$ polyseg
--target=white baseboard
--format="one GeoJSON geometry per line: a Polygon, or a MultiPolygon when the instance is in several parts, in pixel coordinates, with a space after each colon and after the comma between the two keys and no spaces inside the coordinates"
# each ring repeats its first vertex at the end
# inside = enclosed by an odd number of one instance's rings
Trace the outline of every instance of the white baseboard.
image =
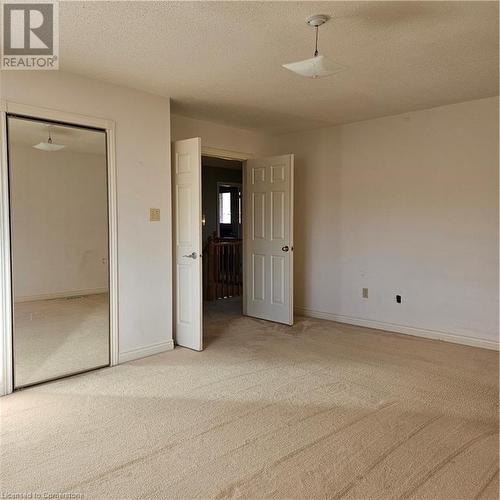
{"type": "Polygon", "coordinates": [[[146,357],[157,354],[174,349],[174,343],[172,339],[167,341],[153,344],[146,346],[133,349],[119,353],[119,363],[122,363],[146,357]]]}
{"type": "Polygon", "coordinates": [[[87,295],[92,295],[97,294],[108,293],[108,287],[103,287],[101,288],[83,289],[49,293],[35,295],[25,296],[18,296],[13,299],[15,303],[35,301],[46,300],[75,297],[87,295]]]}
{"type": "Polygon", "coordinates": [[[493,350],[499,350],[499,343],[492,340],[468,336],[451,332],[447,332],[425,329],[402,325],[354,317],[325,312],[317,311],[301,307],[295,307],[295,314],[302,316],[328,320],[336,322],[359,326],[391,332],[411,335],[431,339],[445,341],[470,346],[483,348],[493,350]]]}

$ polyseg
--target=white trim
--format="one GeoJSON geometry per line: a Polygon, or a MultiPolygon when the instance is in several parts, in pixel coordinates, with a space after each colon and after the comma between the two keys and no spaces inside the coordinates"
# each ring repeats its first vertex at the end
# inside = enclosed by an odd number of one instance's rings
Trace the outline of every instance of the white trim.
{"type": "Polygon", "coordinates": [[[290,325],[292,326],[294,322],[294,289],[295,291],[294,282],[294,203],[295,203],[294,199],[295,179],[294,181],[295,155],[290,152],[290,203],[289,207],[290,217],[289,240],[290,255],[289,272],[289,299],[290,303],[289,316],[291,319],[290,325]]]}
{"type": "Polygon", "coordinates": [[[164,352],[169,351],[174,349],[174,343],[172,339],[167,341],[158,343],[147,346],[137,348],[122,352],[119,356],[119,364],[126,362],[158,354],[164,352]]]}
{"type": "Polygon", "coordinates": [[[14,303],[29,302],[34,301],[49,300],[65,298],[71,298],[89,295],[95,295],[109,292],[107,287],[103,287],[101,288],[90,289],[68,290],[59,292],[55,292],[35,295],[14,297],[14,303]]]}
{"type": "Polygon", "coordinates": [[[492,340],[473,337],[460,334],[419,328],[415,327],[384,322],[318,311],[296,306],[295,313],[300,316],[310,317],[375,329],[421,337],[429,339],[439,340],[464,345],[494,350],[499,350],[499,343],[492,340]]]}
{"type": "Polygon", "coordinates": [[[116,153],[115,134],[115,121],[107,121],[106,134],[108,186],[108,218],[109,240],[109,283],[110,295],[109,299],[110,313],[110,366],[116,366],[119,362],[119,315],[118,311],[119,305],[118,261],[118,241],[117,218],[117,193],[116,153]]]}
{"type": "Polygon", "coordinates": [[[62,111],[18,103],[10,101],[3,101],[7,113],[12,114],[29,117],[60,122],[70,124],[88,127],[107,129],[115,129],[115,122],[111,120],[74,113],[70,113],[62,111]]]}
{"type": "Polygon", "coordinates": [[[247,316],[246,295],[246,282],[247,278],[246,273],[246,262],[245,258],[247,242],[247,234],[246,227],[248,223],[246,215],[246,190],[248,187],[246,184],[247,164],[245,160],[242,165],[242,216],[241,222],[242,240],[241,256],[242,276],[242,315],[247,316]]]}
{"type": "Polygon", "coordinates": [[[2,314],[2,329],[0,333],[1,344],[3,348],[0,358],[3,379],[0,388],[0,396],[11,393],[13,389],[12,345],[12,323],[10,249],[10,229],[8,187],[7,152],[7,140],[6,133],[7,113],[22,116],[41,119],[88,127],[98,128],[106,130],[107,146],[108,197],[109,253],[110,330],[110,365],[115,366],[119,361],[118,286],[117,225],[116,169],[115,122],[112,120],[27,105],[8,101],[0,100],[0,125],[1,137],[0,143],[1,165],[0,204],[0,220],[2,228],[0,235],[0,310],[2,314]]]}
{"type": "Polygon", "coordinates": [[[11,286],[10,230],[7,155],[6,105],[5,101],[0,101],[0,169],[0,263],[0,285],[1,341],[0,345],[1,351],[0,359],[1,367],[0,395],[10,394],[13,390],[12,342],[11,286]]]}
{"type": "Polygon", "coordinates": [[[224,159],[231,160],[235,160],[244,161],[250,159],[254,157],[252,153],[239,152],[210,147],[202,146],[201,151],[201,156],[206,156],[224,159]]]}

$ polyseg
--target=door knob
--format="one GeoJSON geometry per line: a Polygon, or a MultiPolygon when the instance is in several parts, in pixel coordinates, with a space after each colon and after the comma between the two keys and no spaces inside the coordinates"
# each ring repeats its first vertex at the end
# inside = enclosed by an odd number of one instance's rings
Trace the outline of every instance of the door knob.
{"type": "Polygon", "coordinates": [[[183,257],[187,258],[196,259],[197,257],[197,256],[196,252],[192,252],[191,254],[187,255],[183,255],[183,257]]]}
{"type": "Polygon", "coordinates": [[[283,246],[282,249],[283,252],[287,252],[289,251],[289,247],[287,246],[283,246]]]}

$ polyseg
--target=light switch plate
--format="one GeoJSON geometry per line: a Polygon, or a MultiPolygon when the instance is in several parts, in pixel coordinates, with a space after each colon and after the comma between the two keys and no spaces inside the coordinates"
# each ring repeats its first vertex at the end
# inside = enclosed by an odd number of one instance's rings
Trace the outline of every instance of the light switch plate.
{"type": "Polygon", "coordinates": [[[150,208],[150,220],[151,222],[155,222],[160,221],[160,209],[158,208],[150,208]]]}

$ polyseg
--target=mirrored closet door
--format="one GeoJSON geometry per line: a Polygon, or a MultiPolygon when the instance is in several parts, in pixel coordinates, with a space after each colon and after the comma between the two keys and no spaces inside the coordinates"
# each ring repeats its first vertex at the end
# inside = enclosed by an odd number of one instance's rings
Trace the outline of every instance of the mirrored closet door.
{"type": "Polygon", "coordinates": [[[14,387],[18,388],[109,365],[109,337],[108,194],[107,183],[106,136],[104,131],[78,127],[13,116],[8,116],[8,153],[11,235],[14,387]]]}

